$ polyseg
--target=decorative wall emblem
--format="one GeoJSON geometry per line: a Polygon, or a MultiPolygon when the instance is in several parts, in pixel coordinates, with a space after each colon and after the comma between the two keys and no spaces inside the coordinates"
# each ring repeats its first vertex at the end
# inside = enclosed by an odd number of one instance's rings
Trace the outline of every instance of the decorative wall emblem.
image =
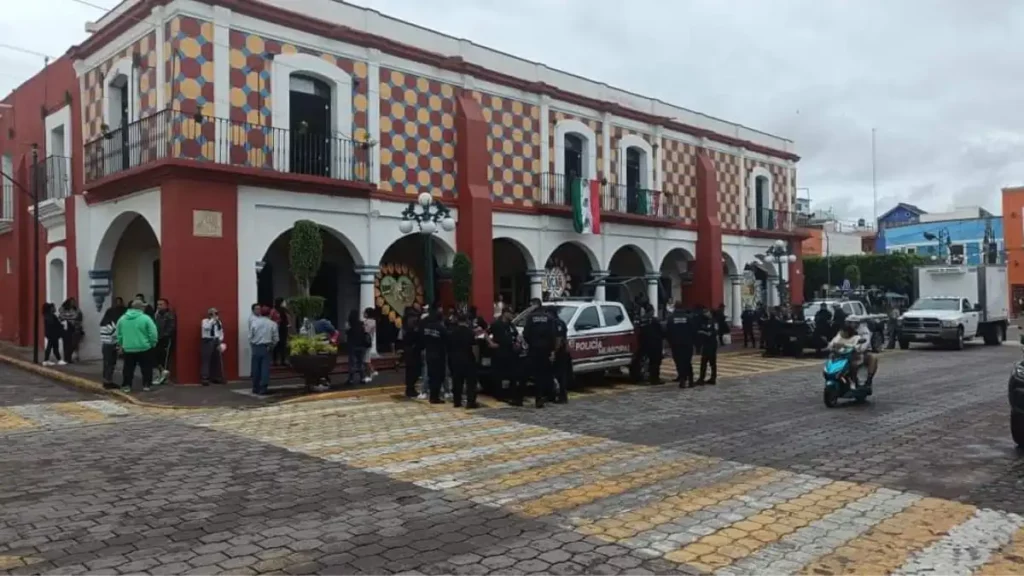
{"type": "Polygon", "coordinates": [[[561,261],[555,260],[549,260],[542,281],[542,291],[546,296],[546,298],[561,298],[569,295],[571,288],[571,278],[566,267],[561,261]]]}
{"type": "Polygon", "coordinates": [[[193,236],[198,237],[220,238],[223,237],[223,216],[221,212],[217,211],[193,210],[193,236]]]}
{"type": "Polygon", "coordinates": [[[402,316],[406,308],[410,306],[422,308],[424,300],[424,289],[418,276],[412,268],[404,264],[383,264],[377,274],[374,282],[375,302],[376,306],[380,311],[380,317],[386,319],[399,329],[402,325],[402,316]]]}

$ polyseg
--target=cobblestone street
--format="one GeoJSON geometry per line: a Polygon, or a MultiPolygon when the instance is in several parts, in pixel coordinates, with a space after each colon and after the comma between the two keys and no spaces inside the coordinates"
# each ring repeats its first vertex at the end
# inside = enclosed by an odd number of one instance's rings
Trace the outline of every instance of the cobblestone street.
{"type": "Polygon", "coordinates": [[[472,412],[383,397],[340,399],[240,410],[164,411],[140,409],[82,395],[0,366],[6,400],[1,411],[0,568],[16,573],[459,573],[698,573],[743,574],[1020,573],[1024,568],[1024,505],[1018,496],[1024,469],[1009,437],[1005,382],[1018,348],[972,346],[960,354],[926,349],[884,355],[872,402],[829,410],[821,402],[820,363],[803,360],[776,370],[758,358],[759,370],[745,371],[736,358],[716,388],[622,387],[608,393],[576,394],[568,406],[488,409],[472,412]]]}

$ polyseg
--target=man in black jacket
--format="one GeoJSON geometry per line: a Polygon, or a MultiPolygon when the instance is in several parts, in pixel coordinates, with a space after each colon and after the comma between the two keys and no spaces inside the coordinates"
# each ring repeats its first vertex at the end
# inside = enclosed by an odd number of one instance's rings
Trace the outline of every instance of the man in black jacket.
{"type": "Polygon", "coordinates": [[[667,335],[677,373],[677,380],[680,388],[692,387],[694,383],[692,360],[694,345],[694,323],[688,312],[677,306],[667,320],[667,335]]]}
{"type": "Polygon", "coordinates": [[[158,341],[154,351],[153,365],[156,366],[154,384],[159,385],[165,383],[170,374],[168,367],[170,363],[169,359],[176,333],[176,315],[170,307],[169,302],[166,298],[158,298],[157,307],[154,317],[158,335],[158,341]]]}
{"type": "Polygon", "coordinates": [[[423,325],[421,331],[427,366],[427,373],[429,393],[429,403],[434,404],[443,403],[441,395],[447,368],[447,353],[449,334],[444,322],[441,311],[434,307],[423,325]]]}
{"type": "Polygon", "coordinates": [[[704,384],[715,385],[717,380],[717,371],[718,327],[712,316],[711,311],[707,309],[700,309],[702,318],[699,325],[698,336],[701,346],[701,352],[700,375],[697,384],[703,385],[704,384]],[[710,379],[706,379],[707,374],[707,370],[710,365],[711,371],[710,379]]]}

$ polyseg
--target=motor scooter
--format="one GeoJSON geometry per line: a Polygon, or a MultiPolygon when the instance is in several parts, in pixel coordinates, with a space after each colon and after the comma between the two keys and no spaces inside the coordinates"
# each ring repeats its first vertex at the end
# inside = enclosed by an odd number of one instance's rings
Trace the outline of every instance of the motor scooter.
{"type": "Polygon", "coordinates": [[[826,407],[833,408],[837,406],[840,399],[849,399],[859,403],[866,401],[867,397],[873,395],[870,387],[860,385],[861,379],[859,372],[863,372],[866,377],[867,367],[865,363],[855,366],[853,362],[853,355],[859,352],[863,352],[868,340],[862,336],[855,347],[844,347],[843,349],[831,352],[824,365],[823,374],[825,381],[823,399],[826,407]]]}

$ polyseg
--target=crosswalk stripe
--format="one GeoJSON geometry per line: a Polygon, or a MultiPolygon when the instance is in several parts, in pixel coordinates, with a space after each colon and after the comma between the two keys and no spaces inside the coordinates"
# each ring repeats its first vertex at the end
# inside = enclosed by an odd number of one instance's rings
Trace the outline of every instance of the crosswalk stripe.
{"type": "Polygon", "coordinates": [[[426,458],[445,455],[463,451],[467,446],[482,449],[494,446],[500,446],[507,442],[549,435],[553,431],[539,427],[529,427],[521,426],[505,426],[493,429],[499,433],[474,437],[472,434],[449,434],[432,441],[421,442],[396,451],[379,454],[371,453],[365,455],[355,454],[351,456],[344,454],[333,455],[329,459],[345,462],[350,465],[362,468],[375,468],[388,467],[405,463],[422,461],[426,458]]]}
{"type": "Polygon", "coordinates": [[[88,406],[78,403],[58,403],[50,405],[52,409],[62,415],[77,420],[84,422],[93,423],[105,421],[108,419],[105,414],[88,406]]]}
{"type": "Polygon", "coordinates": [[[837,482],[810,491],[797,497],[771,507],[754,516],[747,518],[723,528],[667,555],[669,559],[685,563],[705,571],[712,571],[728,566],[737,560],[745,558],[764,547],[805,526],[870,493],[873,489],[869,487],[845,482],[837,482]],[[765,530],[765,537],[755,537],[752,533],[765,530]]]}
{"type": "Polygon", "coordinates": [[[29,419],[22,416],[9,408],[0,408],[0,431],[9,431],[22,430],[36,427],[36,423],[29,419]]]}
{"type": "MultiPolygon", "coordinates": [[[[388,475],[456,460],[474,458],[478,456],[494,454],[510,448],[517,448],[529,446],[540,446],[551,442],[555,442],[572,438],[573,434],[561,432],[543,434],[539,431],[530,433],[522,432],[501,440],[508,441],[485,446],[480,446],[458,450],[449,450],[408,460],[389,462],[379,465],[367,467],[367,471],[388,475]]],[[[355,466],[360,467],[358,464],[348,463],[355,466]]]]}
{"type": "Polygon", "coordinates": [[[10,408],[13,412],[26,419],[30,420],[39,426],[48,427],[61,427],[72,426],[76,424],[76,420],[68,416],[66,416],[52,409],[50,405],[42,404],[30,404],[15,406],[10,408]]]}
{"type": "Polygon", "coordinates": [[[1003,576],[1009,574],[1018,574],[1024,572],[1024,529],[1018,529],[1013,536],[1010,543],[997,552],[990,556],[987,562],[976,572],[976,576],[1003,576]]]}
{"type": "Polygon", "coordinates": [[[946,536],[914,556],[894,574],[900,576],[927,573],[960,574],[970,574],[983,565],[997,551],[1009,542],[1014,534],[1024,523],[1024,519],[1017,515],[993,510],[977,510],[972,518],[965,522],[951,528],[946,536]]]}
{"type": "Polygon", "coordinates": [[[917,552],[930,546],[955,526],[969,519],[975,511],[974,506],[932,498],[922,498],[899,513],[884,520],[862,535],[837,548],[831,553],[815,560],[803,569],[804,574],[889,574],[901,567],[917,552]]]}
{"type": "MultiPolygon", "coordinates": [[[[487,444],[494,439],[502,439],[518,433],[529,433],[532,427],[496,420],[488,422],[473,422],[461,427],[449,429],[443,434],[437,433],[428,435],[424,438],[414,438],[407,441],[367,447],[359,446],[344,448],[333,453],[351,462],[362,462],[377,461],[377,457],[404,459],[406,455],[414,456],[419,454],[428,455],[435,450],[441,450],[452,445],[480,445],[487,444]]],[[[535,433],[547,432],[546,429],[532,428],[535,433]]]]}
{"type": "Polygon", "coordinates": [[[296,450],[308,450],[311,455],[322,456],[341,453],[386,448],[393,446],[399,442],[409,443],[428,440],[449,432],[455,427],[461,431],[495,428],[504,425],[501,421],[481,420],[469,420],[458,422],[446,417],[438,417],[433,419],[427,424],[405,428],[398,428],[382,433],[375,433],[363,434],[321,442],[317,442],[295,447],[296,450]]]}
{"type": "Polygon", "coordinates": [[[93,400],[89,401],[84,401],[77,403],[82,405],[87,406],[107,416],[120,416],[132,414],[131,410],[130,410],[123,405],[109,400],[93,400]]]}

